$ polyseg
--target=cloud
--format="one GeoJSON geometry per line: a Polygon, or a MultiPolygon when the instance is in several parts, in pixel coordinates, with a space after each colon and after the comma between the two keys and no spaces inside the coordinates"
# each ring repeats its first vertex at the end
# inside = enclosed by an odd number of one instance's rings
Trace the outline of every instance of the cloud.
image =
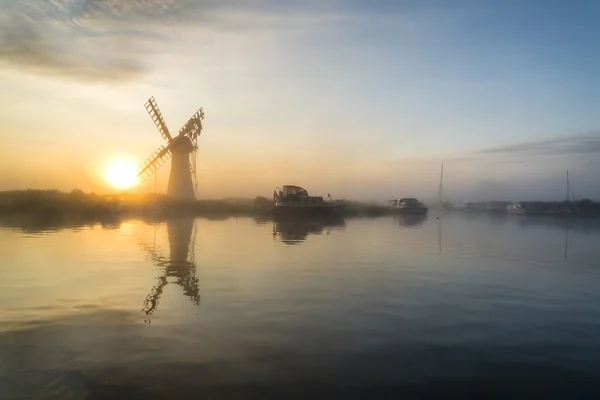
{"type": "Polygon", "coordinates": [[[105,58],[97,54],[78,54],[60,45],[58,40],[49,40],[40,32],[29,26],[25,25],[0,34],[0,61],[15,66],[38,72],[59,75],[66,75],[73,78],[91,81],[123,81],[128,80],[142,73],[143,67],[141,63],[132,58],[117,53],[105,58]]]}
{"type": "Polygon", "coordinates": [[[530,166],[541,164],[548,165],[549,159],[556,160],[561,159],[566,162],[581,165],[588,163],[596,165],[600,155],[600,130],[586,133],[569,135],[540,140],[486,148],[441,156],[440,159],[453,164],[479,165],[504,164],[522,165],[526,164],[530,166]]]}
{"type": "Polygon", "coordinates": [[[543,156],[566,155],[579,155],[600,154],[600,131],[576,135],[566,136],[534,142],[529,142],[485,149],[475,152],[476,155],[488,155],[492,154],[499,155],[543,156]]]}
{"type": "Polygon", "coordinates": [[[199,43],[203,34],[209,36],[215,32],[238,33],[250,30],[283,29],[306,29],[313,24],[326,23],[340,17],[327,6],[298,6],[289,1],[278,2],[262,1],[249,3],[244,1],[188,0],[30,0],[24,1],[0,0],[0,63],[32,71],[91,81],[123,82],[133,79],[146,72],[149,67],[143,61],[147,55],[163,51],[167,41],[181,41],[184,30],[199,43]]]}
{"type": "Polygon", "coordinates": [[[524,164],[533,165],[534,161],[540,161],[544,162],[547,157],[558,157],[571,158],[581,164],[586,162],[596,165],[600,159],[600,131],[564,136],[555,138],[480,149],[471,151],[464,151],[418,157],[405,157],[398,159],[384,161],[380,163],[384,168],[392,170],[412,168],[417,166],[422,169],[437,170],[442,162],[455,165],[462,164],[480,167],[482,164],[524,164]]]}
{"type": "Polygon", "coordinates": [[[34,72],[65,76],[74,79],[90,81],[127,81],[139,75],[145,70],[135,51],[128,47],[132,40],[126,38],[123,43],[113,29],[100,29],[99,25],[95,26],[89,18],[90,14],[96,14],[100,12],[90,8],[97,1],[80,2],[56,1],[14,2],[12,7],[5,5],[0,8],[0,23],[3,27],[0,33],[0,63],[34,72]]]}

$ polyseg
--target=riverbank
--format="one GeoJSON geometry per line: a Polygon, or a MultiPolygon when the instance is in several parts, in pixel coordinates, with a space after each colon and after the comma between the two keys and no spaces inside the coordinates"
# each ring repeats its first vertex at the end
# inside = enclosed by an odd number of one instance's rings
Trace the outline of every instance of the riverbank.
{"type": "MultiPolygon", "coordinates": [[[[194,216],[214,218],[223,218],[239,216],[248,216],[260,218],[269,218],[273,216],[273,200],[261,196],[251,199],[240,198],[236,199],[181,201],[176,201],[161,195],[134,195],[125,193],[118,195],[101,195],[79,191],[63,192],[55,190],[0,191],[0,216],[5,222],[16,219],[49,225],[62,225],[71,223],[92,222],[106,223],[131,218],[150,220],[161,220],[181,216],[194,216]]],[[[550,215],[565,217],[574,216],[583,218],[600,216],[600,203],[589,200],[583,200],[575,202],[521,202],[529,216],[550,215]]],[[[382,205],[348,201],[341,217],[367,217],[371,218],[391,214],[395,211],[382,205]]],[[[489,202],[485,203],[470,203],[468,208],[446,208],[445,211],[455,211],[505,213],[506,202],[489,202]]],[[[437,211],[432,208],[430,214],[437,211]]]]}
{"type": "MultiPolygon", "coordinates": [[[[596,217],[600,216],[600,203],[587,199],[576,201],[545,202],[541,201],[526,201],[518,202],[521,206],[525,214],[531,216],[568,216],[591,217],[596,217]]],[[[476,202],[457,204],[444,203],[443,208],[444,211],[458,212],[472,212],[507,213],[506,207],[515,203],[503,201],[491,201],[487,202],[476,202]]]]}
{"type": "MultiPolygon", "coordinates": [[[[100,222],[126,218],[163,219],[180,216],[211,216],[215,217],[246,216],[267,217],[273,214],[273,201],[261,196],[251,199],[234,199],[183,201],[173,200],[161,195],[133,195],[129,194],[113,195],[105,195],[89,194],[76,190],[67,193],[56,190],[27,190],[25,191],[14,191],[0,192],[0,215],[4,220],[8,217],[52,222],[69,221],[83,221],[88,220],[100,222]]],[[[343,214],[344,217],[373,217],[388,214],[389,210],[385,206],[352,202],[348,202],[343,214]]]]}

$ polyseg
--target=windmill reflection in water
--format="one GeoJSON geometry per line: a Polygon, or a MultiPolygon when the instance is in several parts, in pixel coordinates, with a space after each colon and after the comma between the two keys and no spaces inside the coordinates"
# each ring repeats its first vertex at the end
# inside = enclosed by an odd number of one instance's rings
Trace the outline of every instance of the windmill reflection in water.
{"type": "MultiPolygon", "coordinates": [[[[159,305],[165,286],[170,283],[175,283],[183,288],[183,295],[188,296],[195,305],[200,305],[200,299],[198,283],[199,279],[196,276],[196,267],[194,246],[196,233],[195,221],[192,217],[166,220],[170,252],[169,258],[159,254],[154,240],[152,244],[142,243],[144,250],[148,252],[153,262],[161,272],[157,283],[146,297],[142,311],[149,316],[155,312],[159,305]]],[[[144,322],[151,323],[150,318],[144,322]]]]}

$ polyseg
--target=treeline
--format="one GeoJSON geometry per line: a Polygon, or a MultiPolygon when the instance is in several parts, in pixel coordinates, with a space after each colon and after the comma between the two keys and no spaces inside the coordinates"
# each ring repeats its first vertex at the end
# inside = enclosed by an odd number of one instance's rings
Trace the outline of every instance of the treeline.
{"type": "Polygon", "coordinates": [[[51,216],[61,215],[66,213],[74,215],[89,216],[109,214],[115,210],[119,203],[119,199],[111,196],[107,196],[97,195],[93,193],[87,194],[79,190],[74,190],[69,193],[62,192],[57,190],[27,190],[23,191],[10,191],[0,192],[0,214],[33,214],[51,216]]]}
{"type": "MultiPolygon", "coordinates": [[[[31,215],[50,218],[109,218],[117,215],[122,216],[137,217],[152,216],[165,217],[181,215],[270,215],[273,210],[273,200],[259,195],[254,199],[236,199],[179,201],[170,199],[163,195],[133,195],[129,194],[111,195],[99,195],[76,190],[69,192],[63,192],[56,190],[25,190],[0,192],[0,215],[31,215]]],[[[379,205],[363,204],[356,202],[348,202],[345,214],[349,216],[375,216],[382,215],[388,212],[387,208],[379,205]]]]}
{"type": "MultiPolygon", "coordinates": [[[[518,202],[526,211],[528,215],[569,215],[596,216],[600,215],[600,203],[587,199],[583,199],[578,201],[559,201],[555,202],[543,201],[524,201],[518,202]]],[[[479,202],[467,203],[457,207],[448,202],[442,203],[442,208],[450,210],[468,210],[466,211],[476,210],[497,213],[506,213],[506,207],[514,203],[506,201],[489,201],[485,202],[479,202]]]]}
{"type": "MultiPolygon", "coordinates": [[[[99,221],[130,217],[161,219],[181,215],[216,216],[270,216],[273,211],[273,200],[262,195],[252,199],[235,199],[180,201],[173,200],[163,195],[134,195],[125,193],[117,195],[101,195],[75,190],[68,192],[54,190],[0,191],[0,216],[27,215],[33,217],[54,220],[80,220],[89,219],[99,221]]],[[[587,199],[574,202],[521,202],[529,214],[534,215],[538,214],[551,215],[561,214],[592,215],[600,215],[600,203],[587,199]]],[[[390,214],[391,210],[383,205],[361,203],[348,201],[343,216],[352,217],[373,217],[390,214]]],[[[505,212],[506,202],[479,203],[477,209],[493,212],[505,212]]]]}
{"type": "Polygon", "coordinates": [[[600,215],[600,202],[595,202],[589,199],[581,199],[583,200],[569,202],[565,201],[559,202],[543,202],[539,201],[529,202],[522,202],[523,207],[531,214],[545,214],[549,215],[567,213],[573,213],[583,215],[600,215]]]}
{"type": "Polygon", "coordinates": [[[25,191],[14,191],[0,192],[0,215],[17,214],[30,214],[42,216],[59,216],[63,215],[89,217],[98,217],[114,215],[122,215],[137,216],[160,213],[174,214],[189,213],[255,213],[267,210],[267,203],[259,200],[252,201],[220,200],[180,201],[172,200],[163,195],[133,195],[129,194],[111,195],[101,195],[75,190],[67,193],[56,190],[27,190],[25,191]]]}

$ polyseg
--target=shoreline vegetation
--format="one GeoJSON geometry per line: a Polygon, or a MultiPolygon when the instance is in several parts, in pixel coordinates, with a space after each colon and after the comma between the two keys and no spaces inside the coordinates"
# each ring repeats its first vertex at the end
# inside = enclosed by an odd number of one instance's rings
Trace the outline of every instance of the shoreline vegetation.
{"type": "MultiPolygon", "coordinates": [[[[101,195],[75,190],[68,192],[53,190],[21,190],[0,192],[0,218],[5,225],[41,224],[51,226],[93,223],[109,224],[132,218],[150,221],[158,221],[181,216],[202,217],[221,219],[244,216],[267,220],[273,217],[273,200],[262,196],[251,199],[234,199],[183,201],[174,201],[163,195],[135,195],[126,193],[118,195],[101,195]]],[[[529,216],[589,217],[600,217],[600,203],[585,199],[575,202],[521,202],[529,216]]],[[[483,202],[471,203],[457,207],[449,203],[444,203],[441,208],[436,205],[430,208],[441,212],[472,212],[505,213],[505,208],[512,202],[483,202]]],[[[384,205],[347,201],[347,205],[341,217],[363,217],[372,218],[391,214],[395,212],[384,205]]]]}
{"type": "MultiPolygon", "coordinates": [[[[165,217],[186,215],[193,216],[262,216],[267,217],[273,215],[273,200],[259,195],[255,199],[243,198],[230,198],[218,200],[205,200],[183,201],[170,199],[166,196],[150,194],[144,195],[131,194],[107,195],[100,195],[93,193],[85,193],[79,190],[64,192],[56,190],[32,190],[6,191],[0,193],[0,216],[22,214],[44,216],[70,216],[95,217],[117,215],[128,217],[165,217]]],[[[348,201],[343,216],[375,217],[388,213],[387,207],[380,205],[348,201]]]]}
{"type": "MultiPolygon", "coordinates": [[[[180,217],[202,217],[212,219],[225,219],[233,217],[252,217],[259,221],[273,220],[273,200],[260,196],[253,199],[243,198],[233,198],[217,200],[175,201],[164,195],[149,194],[145,195],[132,194],[102,195],[75,190],[68,192],[53,190],[31,190],[0,191],[0,226],[29,229],[63,227],[74,227],[100,223],[103,226],[109,227],[129,219],[136,219],[148,222],[157,222],[180,217]]],[[[354,202],[347,202],[346,211],[339,217],[375,217],[384,215],[388,212],[384,206],[354,202]]]]}

